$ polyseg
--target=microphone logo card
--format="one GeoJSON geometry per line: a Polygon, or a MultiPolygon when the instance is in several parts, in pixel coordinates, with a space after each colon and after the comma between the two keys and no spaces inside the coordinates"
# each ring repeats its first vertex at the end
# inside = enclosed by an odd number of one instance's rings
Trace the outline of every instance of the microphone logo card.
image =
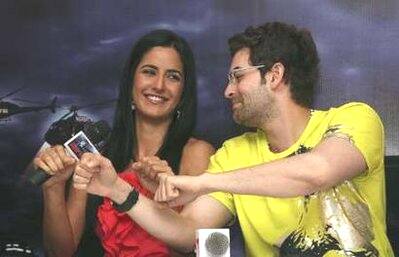
{"type": "Polygon", "coordinates": [[[70,139],[66,142],[65,141],[64,145],[67,150],[71,155],[73,157],[78,160],[81,158],[81,157],[85,152],[98,153],[98,152],[94,145],[92,144],[83,131],[80,131],[70,139]]]}

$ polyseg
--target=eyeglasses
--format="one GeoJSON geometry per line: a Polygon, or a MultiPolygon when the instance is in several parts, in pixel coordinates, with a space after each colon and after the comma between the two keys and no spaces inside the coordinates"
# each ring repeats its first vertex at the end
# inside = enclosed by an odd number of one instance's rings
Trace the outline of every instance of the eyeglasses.
{"type": "Polygon", "coordinates": [[[233,70],[228,73],[228,85],[233,85],[237,83],[238,79],[246,73],[253,70],[265,67],[265,65],[264,64],[260,64],[262,65],[251,66],[240,68],[233,70]]]}

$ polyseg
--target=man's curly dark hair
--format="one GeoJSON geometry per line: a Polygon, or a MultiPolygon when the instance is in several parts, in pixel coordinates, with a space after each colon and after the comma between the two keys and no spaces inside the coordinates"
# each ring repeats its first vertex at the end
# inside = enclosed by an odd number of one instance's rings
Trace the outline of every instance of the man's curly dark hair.
{"type": "Polygon", "coordinates": [[[258,27],[248,27],[243,33],[239,33],[230,38],[228,42],[229,44],[231,57],[238,51],[244,48],[249,48],[251,65],[256,65],[265,64],[264,68],[260,69],[262,77],[275,63],[279,62],[284,65],[285,70],[284,77],[285,82],[290,85],[290,90],[294,101],[298,104],[305,107],[311,108],[313,104],[313,100],[314,88],[319,79],[319,59],[316,46],[310,32],[305,29],[299,29],[294,26],[279,22],[270,22],[258,27]]]}

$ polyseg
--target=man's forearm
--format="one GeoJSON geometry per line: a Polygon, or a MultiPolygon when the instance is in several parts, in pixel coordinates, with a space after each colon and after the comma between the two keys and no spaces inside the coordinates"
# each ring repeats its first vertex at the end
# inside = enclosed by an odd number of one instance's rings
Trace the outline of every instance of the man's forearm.
{"type": "MultiPolygon", "coordinates": [[[[183,252],[189,252],[194,248],[195,242],[195,222],[192,221],[169,208],[153,201],[140,194],[137,202],[127,213],[130,217],[150,234],[171,246],[171,247],[183,252]]],[[[121,203],[121,199],[126,199],[127,195],[130,190],[125,190],[129,187],[127,183],[119,179],[117,184],[119,184],[111,197],[111,200],[121,203]]]]}
{"type": "Polygon", "coordinates": [[[358,175],[367,169],[367,164],[361,152],[355,147],[351,141],[346,138],[331,137],[326,139],[309,152],[266,163],[221,174],[204,176],[203,181],[199,184],[203,184],[206,192],[221,191],[239,194],[250,194],[267,196],[284,198],[310,194],[318,191],[327,189],[339,184],[346,180],[349,180],[358,175]]]}
{"type": "Polygon", "coordinates": [[[259,195],[275,197],[294,197],[309,194],[315,192],[323,187],[323,182],[318,176],[322,177],[323,173],[327,172],[327,166],[322,159],[313,157],[309,153],[300,155],[267,163],[219,174],[206,174],[202,175],[199,182],[204,193],[219,191],[241,194],[259,195]]]}
{"type": "Polygon", "coordinates": [[[44,245],[48,256],[67,256],[69,257],[73,255],[76,249],[76,245],[74,241],[72,232],[67,213],[65,197],[65,189],[58,185],[48,189],[43,189],[44,204],[43,223],[43,229],[44,245]]]}
{"type": "Polygon", "coordinates": [[[138,224],[147,230],[152,235],[176,249],[183,252],[189,252],[195,247],[195,232],[196,228],[195,223],[182,216],[168,207],[162,206],[140,194],[138,202],[128,213],[138,224]]]}

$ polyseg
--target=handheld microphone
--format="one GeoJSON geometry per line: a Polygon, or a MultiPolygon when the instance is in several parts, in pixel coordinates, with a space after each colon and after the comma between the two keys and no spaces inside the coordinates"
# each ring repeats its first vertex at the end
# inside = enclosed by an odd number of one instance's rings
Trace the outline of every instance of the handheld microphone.
{"type": "MultiPolygon", "coordinates": [[[[64,146],[68,151],[74,158],[79,159],[83,153],[88,152],[101,152],[105,146],[107,140],[110,133],[110,128],[105,121],[100,121],[95,123],[89,122],[84,125],[82,130],[77,133],[71,138],[64,142],[64,146]]],[[[33,169],[28,171],[27,175],[27,179],[33,184],[37,186],[42,184],[52,176],[41,169],[33,169]]],[[[49,142],[52,146],[51,142],[49,142]]]]}
{"type": "Polygon", "coordinates": [[[229,229],[198,229],[196,232],[196,257],[230,257],[230,236],[229,229]]]}

